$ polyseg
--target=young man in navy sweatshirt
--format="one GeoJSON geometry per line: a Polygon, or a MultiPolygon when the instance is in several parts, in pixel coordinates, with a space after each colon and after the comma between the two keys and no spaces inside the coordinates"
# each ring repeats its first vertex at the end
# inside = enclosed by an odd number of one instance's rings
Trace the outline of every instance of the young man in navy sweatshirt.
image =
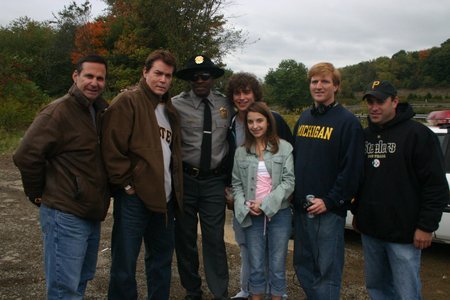
{"type": "Polygon", "coordinates": [[[301,115],[294,128],[294,143],[295,173],[296,181],[294,203],[295,210],[294,267],[301,285],[306,294],[308,299],[339,299],[344,261],[344,228],[347,209],[358,188],[363,168],[363,130],[357,118],[334,100],[340,85],[340,73],[331,63],[318,63],[309,70],[310,92],[314,102],[311,108],[304,111],[301,115]],[[307,201],[307,196],[312,199],[307,201]]]}

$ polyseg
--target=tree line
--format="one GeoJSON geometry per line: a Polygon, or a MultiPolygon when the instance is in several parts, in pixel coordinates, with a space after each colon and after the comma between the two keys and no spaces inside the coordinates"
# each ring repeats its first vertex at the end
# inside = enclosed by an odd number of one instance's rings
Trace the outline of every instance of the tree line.
{"type": "MultiPolygon", "coordinates": [[[[108,88],[105,98],[110,99],[122,89],[136,84],[142,73],[143,62],[151,51],[161,48],[169,49],[176,57],[179,62],[184,62],[195,53],[204,53],[223,66],[221,58],[246,42],[245,33],[226,26],[227,22],[222,11],[227,2],[220,0],[105,0],[109,8],[102,16],[91,19],[91,3],[87,0],[80,5],[74,1],[53,16],[52,20],[39,22],[26,17],[21,17],[11,22],[8,26],[0,27],[0,128],[11,128],[28,125],[38,107],[56,97],[63,95],[72,84],[71,73],[78,58],[87,54],[96,53],[105,56],[109,62],[108,77],[108,88]]],[[[175,82],[174,91],[180,91],[183,87],[181,82],[175,82]]]]}
{"type": "MultiPolygon", "coordinates": [[[[91,3],[87,0],[81,4],[72,2],[54,15],[52,20],[39,22],[26,17],[20,17],[0,29],[0,129],[24,128],[31,122],[37,109],[52,99],[65,94],[72,81],[71,76],[76,60],[83,55],[95,53],[105,56],[108,61],[108,89],[104,97],[110,99],[123,89],[136,84],[141,76],[143,63],[148,53],[159,48],[169,49],[176,57],[179,62],[185,62],[194,53],[204,53],[226,69],[226,75],[215,84],[221,90],[232,73],[222,60],[224,56],[249,43],[246,32],[232,28],[223,14],[224,7],[230,3],[224,0],[104,0],[108,7],[103,15],[93,19],[91,15],[91,3]]],[[[384,57],[340,69],[343,74],[342,95],[349,99],[355,98],[354,94],[361,91],[366,83],[378,77],[390,80],[399,88],[450,87],[450,38],[439,47],[413,52],[400,51],[390,58],[384,57]]],[[[306,77],[307,69],[303,63],[287,59],[280,62],[276,69],[270,69],[262,81],[267,102],[291,110],[311,103],[306,77]]],[[[186,87],[184,82],[175,81],[172,93],[178,93],[186,87]]]]}
{"type": "MultiPolygon", "coordinates": [[[[419,51],[409,51],[401,50],[390,57],[380,57],[370,61],[361,62],[357,64],[344,67],[340,69],[343,80],[341,86],[339,98],[341,102],[351,104],[360,101],[359,97],[368,83],[376,79],[390,80],[398,89],[416,90],[421,89],[450,89],[450,38],[439,46],[419,51]]],[[[306,81],[307,69],[304,64],[291,59],[281,61],[277,69],[270,69],[265,78],[264,84],[268,101],[290,110],[308,105],[312,102],[309,95],[308,85],[306,81]]],[[[408,100],[418,99],[416,94],[412,93],[408,95],[408,100]]],[[[428,92],[424,97],[429,99],[433,96],[428,92]]],[[[449,99],[450,94],[440,95],[449,99]]]]}

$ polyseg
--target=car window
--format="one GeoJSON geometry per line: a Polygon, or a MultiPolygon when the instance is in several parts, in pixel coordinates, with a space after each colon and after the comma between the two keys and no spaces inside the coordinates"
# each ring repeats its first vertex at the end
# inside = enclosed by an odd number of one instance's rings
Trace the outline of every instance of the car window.
{"type": "Polygon", "coordinates": [[[450,173],[450,153],[449,144],[450,134],[438,133],[437,132],[437,136],[439,140],[442,152],[443,152],[445,163],[445,167],[446,173],[450,173]]]}

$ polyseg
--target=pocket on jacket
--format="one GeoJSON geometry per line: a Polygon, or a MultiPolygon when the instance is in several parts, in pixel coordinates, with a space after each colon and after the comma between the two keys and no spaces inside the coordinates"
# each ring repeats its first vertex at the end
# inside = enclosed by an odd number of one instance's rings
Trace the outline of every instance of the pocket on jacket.
{"type": "Polygon", "coordinates": [[[203,128],[203,124],[202,120],[198,119],[186,119],[179,125],[183,128],[199,128],[197,127],[203,128]]]}
{"type": "Polygon", "coordinates": [[[227,119],[216,119],[215,122],[216,128],[224,128],[228,129],[228,125],[229,123],[227,119]]]}
{"type": "Polygon", "coordinates": [[[74,192],[74,198],[75,200],[79,200],[81,197],[83,190],[82,184],[81,182],[81,178],[78,176],[74,176],[73,180],[74,180],[75,191],[74,192]]]}
{"type": "Polygon", "coordinates": [[[248,169],[249,165],[250,164],[248,160],[239,160],[238,163],[239,168],[242,169],[248,169]]]}
{"type": "Polygon", "coordinates": [[[274,158],[272,159],[274,163],[282,165],[284,161],[284,156],[274,156],[276,157],[272,157],[274,158]]]}
{"type": "Polygon", "coordinates": [[[95,203],[96,199],[99,197],[98,188],[97,184],[88,180],[86,178],[79,175],[73,175],[74,185],[75,190],[74,191],[74,200],[80,202],[78,201],[89,203],[95,203]]]}
{"type": "Polygon", "coordinates": [[[272,160],[272,168],[273,168],[272,172],[276,171],[277,172],[282,173],[282,171],[284,160],[284,156],[274,156],[272,160]]]}

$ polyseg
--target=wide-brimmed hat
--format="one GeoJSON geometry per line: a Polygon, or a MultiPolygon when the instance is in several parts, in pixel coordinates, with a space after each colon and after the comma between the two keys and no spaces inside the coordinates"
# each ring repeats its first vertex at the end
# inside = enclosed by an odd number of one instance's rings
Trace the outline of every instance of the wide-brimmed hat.
{"type": "Polygon", "coordinates": [[[369,95],[373,96],[378,99],[383,101],[387,99],[389,97],[396,97],[397,95],[397,91],[393,85],[388,81],[382,81],[376,80],[368,84],[368,85],[364,93],[363,100],[369,95]]]}
{"type": "Polygon", "coordinates": [[[184,68],[178,71],[175,75],[178,78],[189,81],[193,79],[194,72],[202,71],[206,71],[211,74],[213,78],[217,78],[222,76],[224,74],[224,70],[220,68],[211,61],[211,59],[203,55],[197,55],[190,58],[187,62],[184,68]]]}

